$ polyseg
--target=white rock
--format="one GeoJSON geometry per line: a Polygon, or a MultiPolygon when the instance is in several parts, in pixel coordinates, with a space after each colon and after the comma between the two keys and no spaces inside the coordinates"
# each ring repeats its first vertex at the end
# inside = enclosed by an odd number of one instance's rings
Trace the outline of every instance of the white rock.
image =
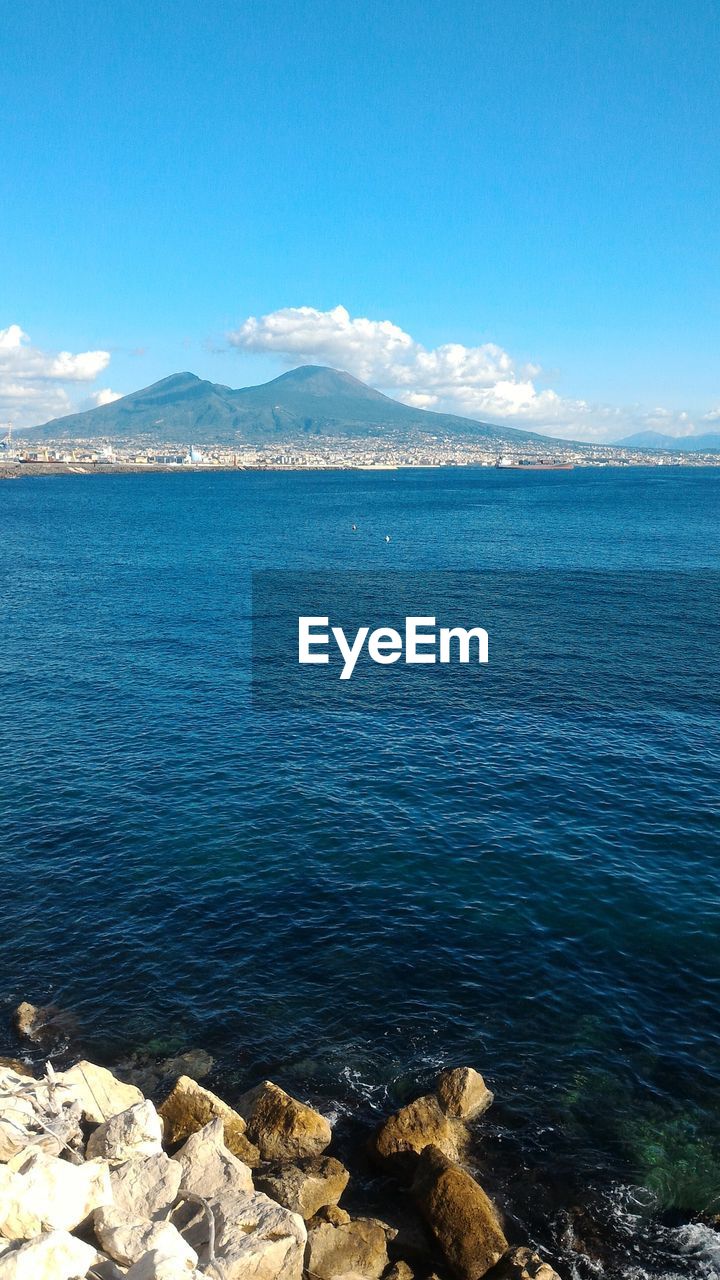
{"type": "Polygon", "coordinates": [[[96,1250],[62,1230],[39,1236],[17,1249],[8,1250],[0,1254],[0,1280],[74,1280],[86,1276],[96,1257],[96,1250]]]}
{"type": "Polygon", "coordinates": [[[56,1081],[71,1088],[79,1101],[85,1121],[98,1124],[144,1100],[141,1090],[135,1086],[121,1082],[107,1069],[82,1059],[66,1072],[56,1074],[56,1081]]]}
{"type": "MultiPolygon", "coordinates": [[[[113,1206],[98,1210],[94,1217],[94,1230],[99,1243],[115,1258],[119,1252],[128,1255],[127,1231],[166,1218],[177,1197],[183,1170],[178,1164],[162,1153],[148,1158],[135,1158],[111,1168],[110,1177],[113,1199],[113,1206]]],[[[129,1251],[135,1255],[139,1246],[130,1244],[129,1251]]]]}
{"type": "Polygon", "coordinates": [[[200,1274],[195,1270],[198,1260],[197,1255],[186,1243],[177,1232],[177,1240],[171,1244],[170,1239],[165,1240],[144,1254],[130,1269],[126,1274],[132,1280],[187,1280],[200,1274]]]}
{"type": "Polygon", "coordinates": [[[16,1157],[10,1165],[0,1168],[0,1234],[9,1239],[31,1239],[48,1229],[70,1231],[82,1223],[94,1210],[112,1203],[112,1193],[107,1162],[93,1161],[75,1165],[40,1152],[34,1152],[26,1157],[16,1157]],[[3,1187],[2,1174],[6,1179],[3,1187]]]}
{"type": "MultiPolygon", "coordinates": [[[[262,1193],[228,1192],[207,1199],[208,1210],[212,1212],[215,1226],[215,1255],[224,1280],[301,1280],[307,1233],[304,1221],[300,1216],[278,1205],[262,1193]]],[[[187,1205],[183,1212],[175,1211],[175,1219],[185,1218],[183,1234],[200,1254],[201,1268],[208,1265],[208,1222],[206,1210],[187,1205]]]]}
{"type": "Polygon", "coordinates": [[[173,1158],[180,1166],[183,1190],[206,1198],[228,1192],[253,1192],[252,1170],[226,1148],[224,1137],[224,1126],[221,1118],[215,1118],[196,1133],[190,1136],[173,1158]]]}
{"type": "Polygon", "coordinates": [[[99,1126],[91,1135],[87,1144],[87,1155],[89,1159],[100,1157],[115,1161],[123,1161],[133,1157],[154,1155],[162,1153],[162,1123],[152,1102],[143,1101],[112,1117],[99,1126]]]}
{"type": "Polygon", "coordinates": [[[137,1222],[121,1222],[114,1214],[114,1210],[103,1210],[95,1216],[94,1223],[96,1235],[106,1253],[116,1262],[125,1267],[131,1266],[149,1252],[157,1250],[170,1254],[176,1253],[186,1247],[186,1243],[172,1223],[143,1221],[137,1222]]]}
{"type": "Polygon", "coordinates": [[[171,1159],[162,1151],[160,1154],[147,1157],[136,1157],[110,1168],[110,1179],[113,1196],[113,1211],[122,1215],[126,1221],[154,1220],[166,1216],[176,1200],[182,1176],[182,1169],[177,1161],[171,1159]]]}
{"type": "MultiPolygon", "coordinates": [[[[251,1170],[227,1150],[223,1138],[223,1121],[217,1118],[189,1138],[174,1158],[182,1167],[181,1197],[184,1191],[199,1196],[206,1201],[215,1223],[215,1252],[224,1280],[301,1280],[307,1232],[302,1217],[280,1206],[265,1195],[254,1191],[251,1170]]],[[[201,1253],[201,1267],[208,1262],[207,1249],[209,1234],[207,1211],[188,1202],[176,1209],[173,1216],[186,1238],[201,1253]]]]}

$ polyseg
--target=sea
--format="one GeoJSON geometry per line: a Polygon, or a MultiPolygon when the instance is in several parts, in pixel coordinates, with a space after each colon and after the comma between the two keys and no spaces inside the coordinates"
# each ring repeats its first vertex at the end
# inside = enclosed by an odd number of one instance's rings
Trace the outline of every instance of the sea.
{"type": "Polygon", "coordinates": [[[711,1280],[720,1276],[720,729],[718,714],[720,468],[651,467],[539,473],[480,468],[350,471],[31,476],[0,484],[0,885],[0,1045],[14,1052],[9,1014],[21,999],[58,1004],[79,1016],[86,1055],[106,1062],[203,1048],[215,1059],[208,1084],[229,1099],[264,1076],[322,1107],[342,1134],[367,1132],[380,1117],[429,1087],[443,1066],[473,1064],[495,1092],[496,1103],[477,1125],[473,1157],[479,1178],[504,1209],[513,1241],[533,1241],[571,1280],[711,1280]],[[282,683],[270,707],[253,695],[253,574],[280,571],[349,582],[353,573],[386,580],[389,595],[403,575],[487,574],[532,613],[532,581],[542,583],[549,699],[542,698],[543,669],[493,701],[471,680],[431,706],[376,695],[362,706],[283,703],[282,683]],[[603,602],[595,653],[612,678],[602,699],[590,645],[579,667],[553,639],[551,583],[574,583],[577,616],[603,602]],[[631,662],[617,684],[613,645],[631,662]]]}

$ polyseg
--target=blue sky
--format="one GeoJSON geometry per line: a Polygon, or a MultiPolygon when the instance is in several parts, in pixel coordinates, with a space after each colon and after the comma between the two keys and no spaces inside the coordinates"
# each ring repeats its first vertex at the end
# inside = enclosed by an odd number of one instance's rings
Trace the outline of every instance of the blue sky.
{"type": "Polygon", "coordinates": [[[263,380],[301,361],[338,364],[411,402],[586,438],[612,438],[648,424],[679,433],[715,429],[720,418],[720,46],[717,4],[699,0],[580,4],[580,0],[487,4],[474,0],[237,0],[233,3],[37,0],[4,8],[0,74],[6,111],[0,154],[0,406],[0,416],[28,424],[90,402],[101,391],[127,392],[183,368],[234,386],[263,380]]]}

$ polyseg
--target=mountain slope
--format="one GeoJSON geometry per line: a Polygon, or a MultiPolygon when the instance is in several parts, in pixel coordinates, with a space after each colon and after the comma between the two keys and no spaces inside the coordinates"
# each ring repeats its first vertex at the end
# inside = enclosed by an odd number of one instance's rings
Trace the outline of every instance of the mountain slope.
{"type": "Polygon", "coordinates": [[[514,442],[539,439],[537,434],[413,408],[392,399],[343,372],[319,366],[302,366],[261,385],[235,390],[200,379],[190,373],[179,373],[104,406],[51,421],[22,434],[28,440],[110,439],[153,443],[181,443],[238,445],[288,441],[308,437],[441,436],[514,442]]]}
{"type": "Polygon", "coordinates": [[[614,443],[620,447],[657,449],[662,450],[690,452],[703,452],[720,450],[720,433],[716,432],[695,436],[675,437],[652,431],[643,431],[632,435],[614,443]]]}

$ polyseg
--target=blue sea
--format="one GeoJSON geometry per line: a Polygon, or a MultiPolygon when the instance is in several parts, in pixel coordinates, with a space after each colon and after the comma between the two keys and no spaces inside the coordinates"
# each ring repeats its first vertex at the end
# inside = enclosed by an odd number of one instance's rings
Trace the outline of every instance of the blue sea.
{"type": "Polygon", "coordinates": [[[492,469],[30,477],[0,485],[1,601],[0,1007],[6,1020],[18,1000],[52,1001],[79,1014],[87,1054],[105,1060],[203,1047],[216,1059],[209,1083],[228,1098],[265,1075],[322,1106],[344,1132],[365,1127],[430,1084],[441,1066],[468,1063],[482,1070],[498,1099],[480,1125],[474,1158],[481,1179],[508,1214],[512,1239],[536,1241],[574,1280],[720,1277],[720,1099],[720,735],[716,681],[684,669],[718,655],[720,469],[650,468],[511,473],[492,469]],[[466,570],[542,580],[578,574],[590,604],[596,573],[616,632],[630,649],[641,639],[629,584],[647,582],[642,672],[625,696],[577,707],[578,671],[553,664],[553,684],[569,693],[549,706],[527,695],[486,706],[473,690],[442,713],[383,703],[369,709],[260,709],[250,697],[251,571],[276,569],[397,575],[466,570]],[[669,622],[654,582],[691,583],[688,607],[671,620],[677,651],[651,641],[669,622]]]}

